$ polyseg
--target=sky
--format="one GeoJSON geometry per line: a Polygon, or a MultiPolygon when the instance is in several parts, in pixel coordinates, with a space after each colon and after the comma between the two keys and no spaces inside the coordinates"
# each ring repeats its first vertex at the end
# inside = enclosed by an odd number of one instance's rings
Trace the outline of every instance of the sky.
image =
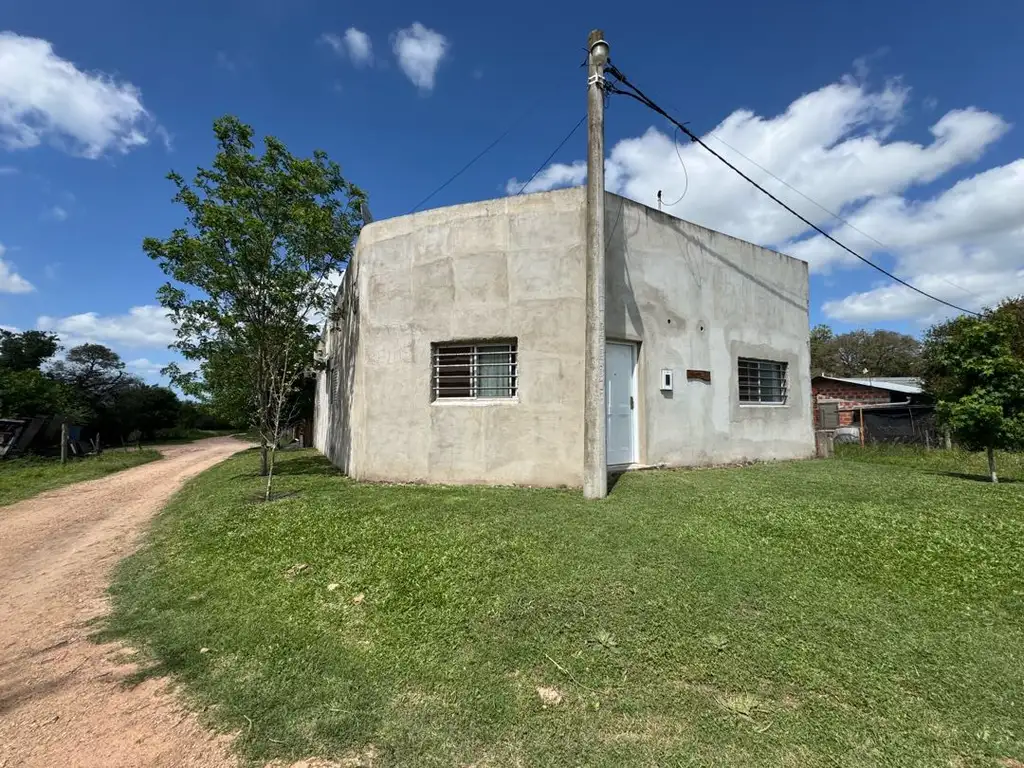
{"type": "MultiPolygon", "coordinates": [[[[902,1],[658,4],[520,2],[482,7],[477,3],[230,0],[145,4],[110,0],[41,2],[4,4],[0,12],[0,327],[53,329],[67,346],[92,340],[115,348],[134,372],[154,382],[170,360],[174,329],[154,297],[165,276],[140,248],[144,236],[165,237],[185,219],[165,175],[173,169],[188,177],[213,159],[212,120],[232,113],[304,156],[323,148],[366,193],[375,219],[405,214],[502,133],[509,135],[425,206],[433,207],[516,194],[586,111],[585,43],[590,28],[603,28],[614,62],[632,81],[753,178],[849,246],[930,293],[972,310],[1024,292],[1024,96],[1016,81],[1024,66],[1024,4],[993,0],[917,2],[902,1]]],[[[894,283],[821,238],[695,145],[674,141],[671,125],[636,102],[613,96],[606,115],[607,188],[654,207],[658,190],[673,215],[806,259],[811,268],[811,323],[827,322],[837,330],[883,327],[917,334],[952,311],[894,283]]],[[[579,129],[525,191],[584,183],[585,129],[579,129]]]]}

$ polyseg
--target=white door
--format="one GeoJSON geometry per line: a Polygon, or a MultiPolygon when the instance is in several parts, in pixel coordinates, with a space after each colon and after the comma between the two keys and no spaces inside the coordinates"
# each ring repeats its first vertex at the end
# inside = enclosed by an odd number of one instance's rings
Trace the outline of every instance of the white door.
{"type": "Polygon", "coordinates": [[[612,465],[629,464],[636,462],[636,391],[635,384],[636,348],[634,344],[607,342],[606,349],[607,464],[612,465]]]}

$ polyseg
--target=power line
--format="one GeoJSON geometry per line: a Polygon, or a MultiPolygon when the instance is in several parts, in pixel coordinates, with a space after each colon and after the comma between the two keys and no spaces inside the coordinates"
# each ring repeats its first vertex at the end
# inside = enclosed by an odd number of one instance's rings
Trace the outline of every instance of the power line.
{"type": "Polygon", "coordinates": [[[895,281],[923,296],[963,313],[980,316],[980,313],[964,308],[926,292],[857,253],[788,205],[742,171],[708,145],[682,123],[670,115],[633,84],[610,61],[605,68],[613,77],[632,91],[627,91],[610,84],[605,85],[608,92],[631,97],[667,119],[681,131],[754,187],[827,239],[861,261],[895,281]]]}
{"type": "Polygon", "coordinates": [[[507,128],[495,139],[456,172],[413,207],[408,213],[414,213],[433,197],[454,181],[479,160],[489,152],[511,133],[514,127],[525,119],[530,114],[538,104],[534,104],[521,114],[519,118],[509,124],[507,128]]]}
{"type": "Polygon", "coordinates": [[[582,118],[577,122],[569,132],[536,170],[526,183],[522,185],[517,195],[523,194],[527,187],[548,164],[558,152],[569,140],[580,126],[587,118],[587,114],[584,114],[582,118]]]}
{"type": "MultiPolygon", "coordinates": [[[[673,145],[684,174],[684,190],[677,200],[671,203],[664,203],[668,207],[673,207],[681,202],[685,197],[688,191],[689,182],[687,169],[680,153],[677,139],[679,128],[676,126],[673,135],[673,145]]],[[[658,195],[659,202],[663,202],[661,196],[661,190],[659,190],[658,195]]]]}

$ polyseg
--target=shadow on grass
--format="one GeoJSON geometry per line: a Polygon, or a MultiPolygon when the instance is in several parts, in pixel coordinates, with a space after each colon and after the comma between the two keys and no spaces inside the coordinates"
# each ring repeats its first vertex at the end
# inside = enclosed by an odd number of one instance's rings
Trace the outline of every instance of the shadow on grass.
{"type": "Polygon", "coordinates": [[[286,460],[276,464],[274,474],[278,476],[295,475],[340,476],[341,472],[321,456],[304,456],[304,457],[286,460]]]}
{"type": "MultiPolygon", "coordinates": [[[[933,471],[926,474],[935,475],[991,484],[991,478],[987,475],[945,471],[933,471]]],[[[1021,481],[1016,478],[1007,478],[999,477],[998,484],[1013,484],[1021,481]]]]}

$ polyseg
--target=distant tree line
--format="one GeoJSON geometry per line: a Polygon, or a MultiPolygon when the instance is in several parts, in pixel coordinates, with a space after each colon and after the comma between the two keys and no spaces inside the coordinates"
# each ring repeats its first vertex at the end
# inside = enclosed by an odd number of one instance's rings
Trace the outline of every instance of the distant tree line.
{"type": "Polygon", "coordinates": [[[836,335],[828,325],[818,325],[811,330],[810,347],[812,376],[823,375],[846,377],[858,377],[866,375],[883,377],[904,376],[920,376],[923,370],[922,343],[912,336],[888,330],[858,330],[836,335]]]}
{"type": "Polygon", "coordinates": [[[180,399],[170,388],[147,383],[126,371],[126,366],[117,353],[103,345],[90,343],[74,346],[59,357],[60,341],[56,334],[31,329],[20,333],[0,330],[0,417],[62,416],[71,423],[99,432],[104,443],[115,444],[128,439],[155,439],[161,431],[176,428],[187,429],[223,429],[233,426],[205,405],[180,399]]]}

